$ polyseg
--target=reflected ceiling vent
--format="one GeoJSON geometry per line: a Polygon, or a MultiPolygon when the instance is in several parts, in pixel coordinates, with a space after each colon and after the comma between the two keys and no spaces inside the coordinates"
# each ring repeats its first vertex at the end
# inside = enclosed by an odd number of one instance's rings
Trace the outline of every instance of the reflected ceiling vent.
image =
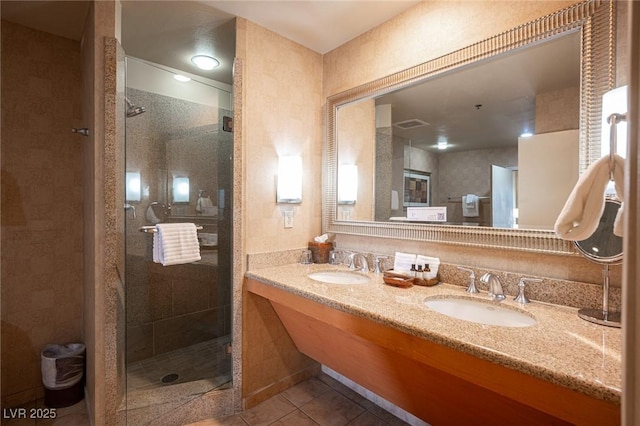
{"type": "Polygon", "coordinates": [[[405,130],[412,129],[429,125],[430,124],[426,122],[418,119],[409,119],[411,120],[400,121],[402,122],[398,122],[391,124],[395,127],[405,130]]]}

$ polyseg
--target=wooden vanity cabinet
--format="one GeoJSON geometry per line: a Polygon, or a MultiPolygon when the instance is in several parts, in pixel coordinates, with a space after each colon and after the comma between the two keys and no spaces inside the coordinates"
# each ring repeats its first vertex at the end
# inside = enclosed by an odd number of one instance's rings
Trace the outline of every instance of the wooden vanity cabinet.
{"type": "Polygon", "coordinates": [[[433,425],[553,425],[568,424],[591,425],[620,425],[620,406],[531,376],[409,334],[375,321],[338,310],[249,278],[246,283],[248,291],[268,299],[300,352],[336,371],[414,415],[433,425]]]}

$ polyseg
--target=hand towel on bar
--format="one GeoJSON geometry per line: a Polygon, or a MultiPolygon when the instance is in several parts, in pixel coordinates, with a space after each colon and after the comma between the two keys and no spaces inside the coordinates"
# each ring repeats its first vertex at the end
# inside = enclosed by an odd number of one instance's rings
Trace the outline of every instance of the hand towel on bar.
{"type": "Polygon", "coordinates": [[[479,200],[477,195],[471,194],[466,195],[462,197],[462,209],[463,217],[479,217],[479,200]]]}
{"type": "Polygon", "coordinates": [[[165,266],[195,262],[201,259],[196,226],[192,223],[164,223],[156,225],[156,230],[153,241],[153,254],[154,262],[159,263],[165,266]]]}
{"type": "Polygon", "coordinates": [[[398,252],[396,252],[394,259],[394,271],[400,274],[404,274],[408,275],[410,274],[411,266],[416,264],[416,254],[409,254],[398,252]]]}
{"type": "Polygon", "coordinates": [[[416,261],[418,265],[422,265],[424,268],[424,265],[429,265],[430,272],[425,273],[424,276],[425,279],[432,279],[437,277],[438,270],[440,262],[440,259],[436,257],[432,257],[420,255],[418,255],[416,261]]]}
{"type": "MultiPolygon", "coordinates": [[[[581,241],[590,237],[596,230],[603,212],[605,204],[605,190],[610,179],[609,156],[605,156],[595,162],[582,174],[567,200],[555,223],[554,230],[562,239],[574,241],[581,241]]],[[[624,168],[624,158],[614,154],[614,162],[615,166],[613,179],[615,184],[615,188],[618,198],[623,202],[624,168]]],[[[621,236],[623,217],[623,208],[622,205],[618,212],[614,226],[614,234],[621,236]]]]}

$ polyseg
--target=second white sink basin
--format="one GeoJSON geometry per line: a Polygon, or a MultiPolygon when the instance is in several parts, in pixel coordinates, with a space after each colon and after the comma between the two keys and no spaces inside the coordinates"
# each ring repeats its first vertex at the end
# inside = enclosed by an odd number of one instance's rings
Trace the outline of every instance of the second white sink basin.
{"type": "Polygon", "coordinates": [[[355,272],[343,271],[320,271],[308,274],[308,277],[314,280],[325,283],[332,284],[363,284],[368,282],[371,280],[366,275],[355,272]]]}
{"type": "Polygon", "coordinates": [[[464,298],[450,297],[452,298],[428,298],[424,300],[424,304],[429,308],[437,312],[454,318],[481,324],[508,327],[527,327],[537,324],[536,319],[518,310],[498,306],[494,303],[486,302],[464,298]]]}

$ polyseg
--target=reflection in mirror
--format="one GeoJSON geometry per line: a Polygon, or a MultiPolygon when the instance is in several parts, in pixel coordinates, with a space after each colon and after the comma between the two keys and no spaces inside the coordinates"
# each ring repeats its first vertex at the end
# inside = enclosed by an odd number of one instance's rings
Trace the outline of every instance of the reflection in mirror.
{"type": "MultiPolygon", "coordinates": [[[[573,31],[547,41],[508,52],[409,87],[366,100],[339,106],[336,116],[339,169],[344,164],[356,164],[361,168],[358,207],[350,207],[349,219],[382,221],[407,219],[407,208],[439,207],[446,210],[446,224],[552,229],[555,219],[578,177],[580,86],[580,32],[573,31]]],[[[338,173],[338,188],[345,178],[338,173]]]]}
{"type": "Polygon", "coordinates": [[[621,262],[623,254],[623,239],[614,234],[614,225],[616,217],[621,206],[621,202],[615,199],[606,199],[604,210],[597,228],[593,234],[588,238],[582,241],[576,241],[575,245],[579,252],[590,260],[602,264],[608,263],[613,264],[621,262]]]}
{"type": "Polygon", "coordinates": [[[623,239],[614,234],[614,225],[618,212],[621,207],[621,202],[615,199],[606,199],[604,210],[597,228],[591,236],[585,240],[581,241],[576,241],[575,245],[578,251],[589,260],[603,265],[603,301],[601,310],[597,309],[584,308],[579,310],[578,314],[580,318],[602,325],[613,327],[621,327],[621,312],[611,312],[609,309],[609,296],[610,276],[609,265],[622,262],[623,256],[623,239]]]}

